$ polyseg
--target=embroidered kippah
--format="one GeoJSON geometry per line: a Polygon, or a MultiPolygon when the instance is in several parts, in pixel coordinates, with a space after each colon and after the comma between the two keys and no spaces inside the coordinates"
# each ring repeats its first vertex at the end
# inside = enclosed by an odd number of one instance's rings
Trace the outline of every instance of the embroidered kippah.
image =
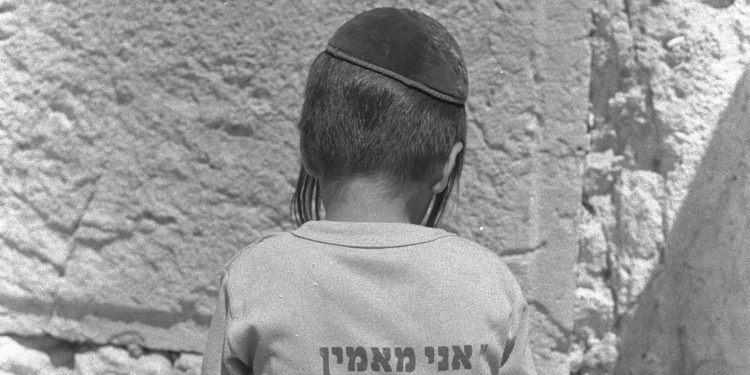
{"type": "Polygon", "coordinates": [[[376,8],[358,15],[339,28],[329,40],[326,51],[335,57],[388,76],[438,99],[461,105],[465,104],[468,94],[468,78],[465,64],[459,45],[443,25],[426,15],[409,9],[385,8],[376,8]]]}

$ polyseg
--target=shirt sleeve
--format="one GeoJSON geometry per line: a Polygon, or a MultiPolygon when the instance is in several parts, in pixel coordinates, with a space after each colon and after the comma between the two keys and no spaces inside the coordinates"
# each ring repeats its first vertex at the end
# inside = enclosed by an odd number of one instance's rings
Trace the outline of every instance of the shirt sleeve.
{"type": "Polygon", "coordinates": [[[529,311],[527,303],[517,283],[514,283],[514,293],[513,311],[511,317],[509,336],[507,342],[503,355],[501,367],[499,373],[501,375],[536,375],[537,373],[533,359],[529,337],[529,311]]]}
{"type": "Polygon", "coordinates": [[[245,365],[233,352],[229,343],[228,330],[232,321],[231,314],[229,307],[229,296],[227,290],[227,271],[222,272],[221,285],[215,310],[211,323],[203,359],[201,375],[241,375],[252,374],[252,369],[245,365]]]}

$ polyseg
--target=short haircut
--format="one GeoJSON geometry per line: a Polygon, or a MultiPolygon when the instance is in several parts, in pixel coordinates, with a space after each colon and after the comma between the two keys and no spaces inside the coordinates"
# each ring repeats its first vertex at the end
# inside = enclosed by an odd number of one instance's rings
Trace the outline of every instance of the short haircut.
{"type": "MultiPolygon", "coordinates": [[[[390,177],[398,189],[411,183],[422,182],[449,157],[452,147],[457,141],[466,144],[466,114],[464,106],[440,100],[383,75],[334,57],[324,51],[316,57],[310,69],[299,124],[301,148],[320,166],[322,174],[334,179],[356,176],[382,175],[390,177]]],[[[308,175],[302,167],[292,201],[291,212],[293,219],[298,226],[307,221],[320,219],[320,198],[317,178],[308,175]]],[[[425,225],[433,227],[438,224],[453,187],[458,181],[463,164],[463,150],[458,156],[446,189],[434,197],[426,215],[425,225]]]]}

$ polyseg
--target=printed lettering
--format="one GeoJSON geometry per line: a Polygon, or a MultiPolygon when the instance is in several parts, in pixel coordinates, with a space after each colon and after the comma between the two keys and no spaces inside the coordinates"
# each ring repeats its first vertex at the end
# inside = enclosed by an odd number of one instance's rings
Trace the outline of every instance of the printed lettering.
{"type": "Polygon", "coordinates": [[[329,362],[329,349],[326,347],[322,347],[318,350],[323,360],[323,375],[330,375],[329,362]]]}
{"type": "Polygon", "coordinates": [[[382,366],[383,371],[388,372],[392,371],[391,367],[389,363],[391,355],[390,348],[383,348],[382,353],[378,347],[371,347],[373,357],[371,365],[372,371],[380,371],[382,366]]]}
{"type": "Polygon", "coordinates": [[[428,359],[428,363],[430,364],[434,363],[435,350],[434,347],[425,347],[425,355],[428,359]]]}
{"type": "Polygon", "coordinates": [[[346,347],[346,354],[349,359],[348,366],[348,371],[351,372],[355,371],[355,363],[356,365],[356,371],[363,372],[367,370],[368,365],[367,352],[364,347],[346,347]],[[359,361],[356,360],[359,359],[359,361]]]}
{"type": "Polygon", "coordinates": [[[333,347],[331,348],[331,352],[337,359],[337,364],[342,364],[344,359],[343,347],[333,347]]]}
{"type": "Polygon", "coordinates": [[[403,348],[399,347],[395,347],[395,354],[397,361],[396,372],[402,372],[404,371],[409,372],[413,372],[415,369],[416,363],[416,357],[414,349],[410,347],[403,348]],[[404,360],[406,357],[409,361],[404,367],[404,360]]]}
{"type": "Polygon", "coordinates": [[[452,365],[452,370],[460,370],[462,367],[466,369],[472,369],[471,364],[469,360],[472,354],[472,345],[464,345],[463,352],[460,346],[456,345],[452,347],[454,354],[452,365]]]}
{"type": "MultiPolygon", "coordinates": [[[[370,347],[371,357],[368,357],[368,350],[362,346],[338,347],[319,347],[319,354],[322,359],[323,375],[331,375],[331,364],[343,365],[345,355],[348,359],[347,364],[347,372],[368,372],[368,366],[371,372],[405,372],[410,373],[416,371],[417,361],[415,347],[370,347]],[[390,363],[392,356],[396,359],[395,369],[390,363]],[[334,363],[331,357],[336,357],[334,363]]],[[[451,346],[426,346],[423,351],[429,365],[436,365],[438,372],[453,370],[453,371],[468,370],[472,369],[471,359],[474,352],[472,345],[453,345],[451,346]]],[[[508,354],[514,347],[511,341],[507,346],[502,361],[503,365],[507,360],[508,354]]],[[[488,349],[489,344],[480,344],[478,355],[484,355],[488,349]]]]}
{"type": "Polygon", "coordinates": [[[439,346],[438,349],[438,354],[442,359],[438,364],[438,371],[447,371],[449,368],[449,359],[450,355],[449,348],[446,346],[439,346]]]}

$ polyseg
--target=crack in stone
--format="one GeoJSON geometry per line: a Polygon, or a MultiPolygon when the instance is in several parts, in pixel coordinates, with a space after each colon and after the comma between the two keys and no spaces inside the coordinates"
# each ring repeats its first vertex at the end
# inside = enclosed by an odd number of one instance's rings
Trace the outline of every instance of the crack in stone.
{"type": "Polygon", "coordinates": [[[528,247],[508,248],[502,249],[500,256],[503,257],[516,256],[525,255],[536,252],[546,247],[548,242],[545,240],[536,245],[532,247],[528,247]]]}
{"type": "Polygon", "coordinates": [[[87,238],[76,238],[74,242],[79,245],[87,247],[97,252],[101,252],[102,249],[111,244],[132,238],[134,233],[127,231],[115,231],[107,230],[104,232],[112,233],[116,234],[112,237],[108,237],[103,239],[87,238]]]}
{"type": "Polygon", "coordinates": [[[55,270],[58,276],[62,276],[63,270],[62,266],[57,264],[49,257],[45,254],[38,251],[34,248],[30,248],[22,245],[22,244],[15,240],[0,232],[0,241],[4,242],[11,250],[15,250],[24,255],[30,257],[39,261],[42,263],[52,266],[55,270]]]}
{"type": "Polygon", "coordinates": [[[545,317],[545,320],[553,325],[558,332],[563,336],[563,339],[552,338],[555,340],[556,346],[550,349],[560,353],[567,354],[570,348],[570,343],[573,332],[562,323],[552,317],[551,312],[542,302],[531,299],[527,300],[527,304],[532,307],[538,312],[545,317]]]}
{"type": "Polygon", "coordinates": [[[602,278],[610,292],[613,304],[613,313],[614,321],[613,328],[615,331],[619,330],[620,322],[621,318],[619,308],[619,300],[617,287],[614,284],[613,280],[617,280],[612,275],[617,272],[615,263],[616,249],[613,248],[611,239],[606,225],[602,221],[601,228],[607,249],[606,256],[606,267],[603,271],[602,278]]]}

